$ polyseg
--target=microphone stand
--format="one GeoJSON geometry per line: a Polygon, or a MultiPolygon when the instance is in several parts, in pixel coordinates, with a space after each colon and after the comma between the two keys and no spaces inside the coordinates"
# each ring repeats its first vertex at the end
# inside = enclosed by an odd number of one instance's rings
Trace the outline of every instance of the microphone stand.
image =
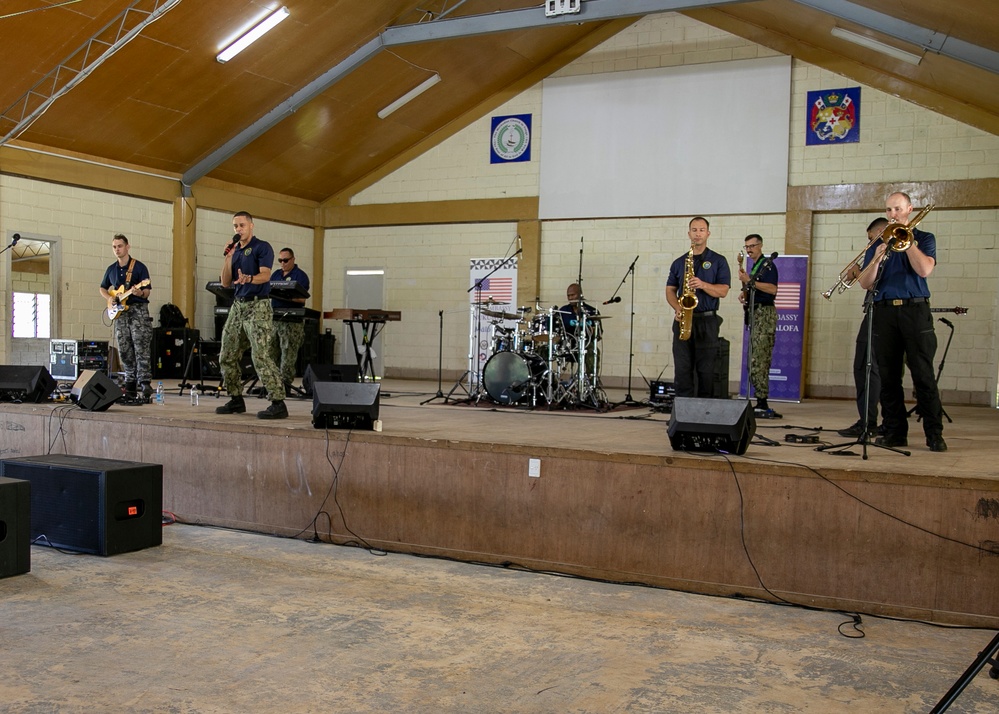
{"type": "Polygon", "coordinates": [[[438,377],[438,389],[436,394],[432,397],[421,402],[420,405],[425,405],[438,399],[447,399],[442,391],[442,362],[443,340],[443,317],[444,311],[442,309],[438,311],[439,317],[439,344],[438,377]]]}
{"type": "MultiPolygon", "coordinates": [[[[757,277],[769,267],[765,263],[760,265],[759,270],[755,271],[755,275],[751,273],[747,288],[748,296],[746,303],[748,311],[749,343],[747,353],[747,399],[751,401],[753,397],[753,387],[751,376],[754,355],[755,315],[755,301],[757,277]]],[[[757,439],[769,446],[779,446],[779,442],[755,432],[753,438],[757,439]]],[[[759,259],[763,261],[771,261],[770,256],[759,259]]]]}
{"type": "Polygon", "coordinates": [[[623,277],[621,282],[611,298],[603,303],[605,305],[613,303],[620,302],[621,298],[616,295],[627,280],[629,275],[632,275],[631,287],[629,331],[629,358],[627,391],[624,400],[613,406],[642,406],[642,403],[634,399],[631,392],[632,384],[633,360],[634,355],[633,348],[634,322],[634,302],[635,282],[634,277],[635,267],[640,256],[636,256],[623,277]]]}
{"type": "MultiPolygon", "coordinates": [[[[872,369],[873,349],[873,307],[877,290],[887,258],[887,251],[878,267],[876,276],[872,285],[865,296],[864,307],[866,326],[865,402],[864,404],[862,432],[854,441],[820,446],[814,450],[822,452],[835,449],[844,449],[857,444],[862,445],[862,460],[868,460],[868,446],[872,446],[904,455],[909,457],[912,452],[882,444],[878,444],[871,440],[871,432],[874,425],[869,424],[869,409],[871,396],[870,389],[870,377],[872,369]]],[[[856,455],[852,452],[841,450],[832,452],[837,455],[856,455]]]]}

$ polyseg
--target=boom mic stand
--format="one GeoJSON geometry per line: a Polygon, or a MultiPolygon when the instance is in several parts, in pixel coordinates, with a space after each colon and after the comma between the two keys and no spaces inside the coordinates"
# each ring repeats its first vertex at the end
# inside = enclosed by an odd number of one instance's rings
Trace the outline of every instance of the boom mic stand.
{"type": "MultiPolygon", "coordinates": [[[[886,259],[883,259],[878,267],[876,276],[872,286],[865,295],[864,308],[866,331],[865,397],[864,402],[862,433],[854,441],[817,447],[815,451],[824,451],[836,449],[844,449],[857,444],[862,445],[862,460],[868,460],[868,445],[908,456],[912,455],[909,451],[876,443],[871,440],[871,435],[874,425],[869,424],[869,409],[871,396],[870,383],[870,377],[872,369],[873,349],[873,312],[874,298],[878,293],[877,288],[882,276],[886,259]]],[[[840,455],[856,455],[851,452],[841,451],[835,451],[840,455]]]]}
{"type": "Polygon", "coordinates": [[[634,324],[634,304],[635,282],[634,277],[635,267],[640,256],[636,256],[623,277],[621,282],[611,298],[603,303],[605,305],[620,302],[621,298],[617,294],[627,280],[630,274],[632,278],[631,287],[629,331],[629,358],[627,391],[624,400],[614,406],[642,406],[642,403],[634,399],[631,392],[632,384],[633,359],[634,355],[633,348],[634,324]]]}
{"type": "MultiPolygon", "coordinates": [[[[749,342],[747,352],[747,398],[750,402],[753,397],[753,385],[750,377],[753,365],[755,325],[755,302],[757,276],[751,274],[747,291],[748,295],[746,303],[748,314],[749,342]]],[[[764,436],[758,433],[754,433],[754,438],[759,440],[770,446],[778,446],[779,442],[764,436]]],[[[756,273],[762,273],[767,267],[763,267],[756,273]]],[[[769,260],[769,258],[761,257],[760,261],[769,260]]]]}
{"type": "Polygon", "coordinates": [[[483,394],[482,377],[480,363],[479,336],[481,332],[481,310],[482,306],[481,295],[484,281],[522,253],[523,249],[519,247],[513,254],[496,265],[490,272],[476,280],[466,293],[475,291],[476,295],[474,300],[475,320],[474,337],[470,340],[470,344],[473,348],[469,355],[469,368],[459,379],[452,388],[447,397],[448,399],[454,391],[461,386],[464,379],[468,375],[470,384],[474,375],[477,379],[474,389],[466,389],[467,398],[461,401],[468,403],[479,400],[483,394]]]}
{"type": "Polygon", "coordinates": [[[7,246],[0,250],[0,255],[1,255],[8,250],[11,250],[19,241],[21,237],[18,233],[13,234],[11,243],[7,246]]]}

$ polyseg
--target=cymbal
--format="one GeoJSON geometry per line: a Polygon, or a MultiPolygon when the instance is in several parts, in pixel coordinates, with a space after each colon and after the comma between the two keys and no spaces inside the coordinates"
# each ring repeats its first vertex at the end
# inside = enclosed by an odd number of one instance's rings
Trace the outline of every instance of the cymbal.
{"type": "Polygon", "coordinates": [[[595,321],[607,319],[611,319],[615,316],[609,315],[586,315],[586,319],[591,321],[595,321]]]}
{"type": "Polygon", "coordinates": [[[508,320],[517,320],[520,316],[515,313],[508,313],[501,311],[497,311],[486,309],[482,309],[482,314],[490,317],[508,320]]]}

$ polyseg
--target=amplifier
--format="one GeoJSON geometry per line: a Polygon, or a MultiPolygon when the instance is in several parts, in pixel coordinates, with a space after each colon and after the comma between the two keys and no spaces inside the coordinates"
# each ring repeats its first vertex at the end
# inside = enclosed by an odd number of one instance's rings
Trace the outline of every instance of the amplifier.
{"type": "Polygon", "coordinates": [[[0,578],[26,573],[30,571],[30,483],[26,481],[0,477],[0,578]]]}
{"type": "Polygon", "coordinates": [[[31,539],[45,545],[104,556],[143,549],[162,544],[162,465],[68,455],[53,454],[0,460],[0,476],[30,481],[31,539]]]}

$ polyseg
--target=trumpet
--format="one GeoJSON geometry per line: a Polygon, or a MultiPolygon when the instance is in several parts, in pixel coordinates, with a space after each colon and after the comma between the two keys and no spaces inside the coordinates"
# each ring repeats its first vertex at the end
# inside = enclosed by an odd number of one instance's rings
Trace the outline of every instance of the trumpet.
{"type": "Polygon", "coordinates": [[[842,269],[835,284],[821,295],[828,300],[835,293],[842,293],[852,287],[867,270],[879,264],[873,261],[864,268],[863,262],[867,252],[880,241],[884,242],[887,247],[883,259],[888,255],[888,251],[895,252],[903,252],[909,249],[913,240],[913,230],[935,206],[931,204],[924,207],[916,216],[906,224],[890,223],[860,251],[858,255],[842,269]]]}

